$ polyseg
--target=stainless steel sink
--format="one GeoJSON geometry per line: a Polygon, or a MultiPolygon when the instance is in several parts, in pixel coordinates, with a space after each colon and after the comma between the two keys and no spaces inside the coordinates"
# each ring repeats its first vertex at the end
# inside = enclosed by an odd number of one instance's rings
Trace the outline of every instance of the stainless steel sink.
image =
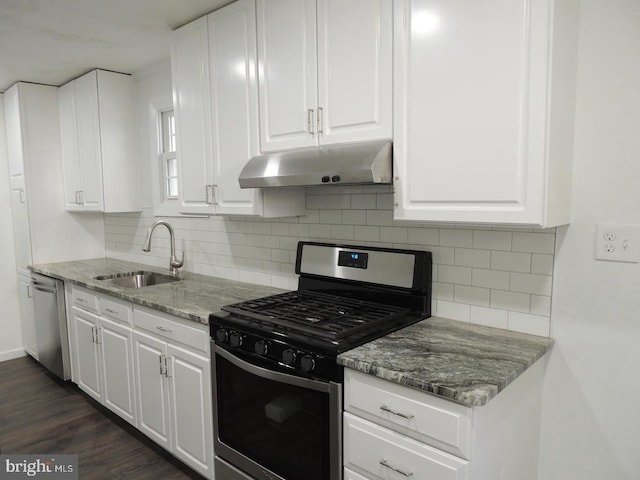
{"type": "Polygon", "coordinates": [[[178,281],[182,280],[179,277],[152,272],[144,271],[135,271],[133,272],[127,272],[105,275],[94,277],[95,279],[114,286],[126,288],[141,288],[149,286],[172,282],[178,281]]]}

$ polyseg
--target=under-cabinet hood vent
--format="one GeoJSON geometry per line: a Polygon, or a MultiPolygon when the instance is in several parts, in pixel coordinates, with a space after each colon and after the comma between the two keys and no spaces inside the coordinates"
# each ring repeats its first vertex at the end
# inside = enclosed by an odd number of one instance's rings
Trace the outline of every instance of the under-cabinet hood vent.
{"type": "Polygon", "coordinates": [[[264,154],[252,157],[240,173],[239,182],[241,188],[281,187],[297,186],[372,184],[390,184],[392,180],[392,141],[383,141],[338,145],[264,154]]]}

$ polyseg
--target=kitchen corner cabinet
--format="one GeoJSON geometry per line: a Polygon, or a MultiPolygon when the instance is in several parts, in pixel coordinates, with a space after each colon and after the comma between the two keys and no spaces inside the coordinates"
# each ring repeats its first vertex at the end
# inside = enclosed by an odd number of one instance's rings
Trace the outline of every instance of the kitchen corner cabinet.
{"type": "Polygon", "coordinates": [[[239,173],[251,157],[259,153],[257,80],[256,75],[256,33],[254,0],[240,0],[176,30],[173,35],[171,56],[177,136],[177,153],[180,171],[180,212],[185,214],[250,215],[270,217],[299,215],[304,213],[304,189],[240,189],[238,182],[239,173]]]}
{"type": "Polygon", "coordinates": [[[174,317],[136,305],[134,309],[134,351],[139,415],[138,428],[149,437],[207,478],[213,478],[213,437],[209,340],[206,328],[196,328],[174,317]]]}
{"type": "Polygon", "coordinates": [[[135,110],[135,83],[130,75],[101,70],[94,70],[64,85],[59,88],[60,122],[64,179],[65,208],[70,211],[126,212],[142,210],[137,156],[135,110]]]}
{"type": "Polygon", "coordinates": [[[547,227],[569,223],[570,212],[577,31],[577,0],[518,0],[498,3],[488,0],[474,2],[430,0],[394,0],[394,173],[395,199],[394,218],[398,220],[518,224],[547,227]]]}
{"type": "Polygon", "coordinates": [[[9,165],[10,194],[16,265],[18,277],[20,311],[25,352],[38,359],[33,302],[31,294],[29,265],[83,258],[92,258],[104,255],[104,225],[102,219],[95,216],[89,216],[79,219],[64,212],[58,100],[58,87],[19,82],[9,88],[3,96],[9,165]]]}
{"type": "Polygon", "coordinates": [[[94,292],[78,287],[72,287],[69,312],[70,326],[70,339],[74,380],[81,389],[96,400],[135,426],[136,419],[131,318],[131,304],[98,295],[94,292]]]}
{"type": "Polygon", "coordinates": [[[345,368],[345,392],[343,424],[344,480],[381,480],[410,477],[416,480],[475,480],[500,479],[536,480],[538,455],[541,406],[540,386],[544,369],[544,360],[539,360],[485,406],[471,407],[455,403],[442,398],[345,368]]]}
{"type": "Polygon", "coordinates": [[[392,138],[392,0],[258,0],[257,10],[261,151],[273,151],[312,146],[392,138]]]}

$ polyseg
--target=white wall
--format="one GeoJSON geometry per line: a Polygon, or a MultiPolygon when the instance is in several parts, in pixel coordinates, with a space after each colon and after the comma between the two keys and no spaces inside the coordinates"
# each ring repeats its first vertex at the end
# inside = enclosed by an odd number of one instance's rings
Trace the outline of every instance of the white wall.
{"type": "Polygon", "coordinates": [[[11,216],[11,204],[9,170],[5,128],[3,95],[0,93],[0,220],[3,226],[0,230],[0,251],[5,254],[3,260],[0,264],[0,304],[2,308],[0,315],[0,361],[11,359],[25,354],[23,347],[18,298],[17,277],[14,253],[13,230],[11,216]]]}
{"type": "Polygon", "coordinates": [[[558,229],[553,292],[551,334],[556,341],[547,371],[544,393],[540,480],[634,480],[640,478],[640,457],[639,453],[640,417],[637,406],[640,395],[640,265],[594,261],[596,222],[640,224],[640,2],[636,0],[582,0],[581,6],[574,170],[574,205],[571,226],[558,229]]]}

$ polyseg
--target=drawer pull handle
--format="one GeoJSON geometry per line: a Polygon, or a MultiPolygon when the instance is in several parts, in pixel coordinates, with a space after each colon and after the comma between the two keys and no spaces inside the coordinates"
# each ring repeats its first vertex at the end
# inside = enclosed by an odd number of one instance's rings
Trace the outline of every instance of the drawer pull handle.
{"type": "Polygon", "coordinates": [[[113,314],[117,314],[119,312],[110,308],[105,308],[106,311],[113,314]]]}
{"type": "Polygon", "coordinates": [[[167,333],[171,333],[173,331],[165,328],[161,326],[156,326],[155,328],[160,331],[167,333]]]}
{"type": "Polygon", "coordinates": [[[414,417],[414,415],[410,413],[408,414],[402,413],[394,410],[390,408],[385,404],[384,404],[379,408],[384,411],[403,418],[406,419],[410,419],[414,417]]]}
{"type": "Polygon", "coordinates": [[[389,464],[386,459],[382,459],[384,460],[379,461],[379,464],[386,468],[391,470],[405,477],[409,477],[413,476],[413,472],[410,471],[408,472],[402,470],[389,464]]]}
{"type": "Polygon", "coordinates": [[[85,299],[81,297],[77,297],[76,300],[78,302],[83,303],[87,303],[89,302],[85,299]]]}

